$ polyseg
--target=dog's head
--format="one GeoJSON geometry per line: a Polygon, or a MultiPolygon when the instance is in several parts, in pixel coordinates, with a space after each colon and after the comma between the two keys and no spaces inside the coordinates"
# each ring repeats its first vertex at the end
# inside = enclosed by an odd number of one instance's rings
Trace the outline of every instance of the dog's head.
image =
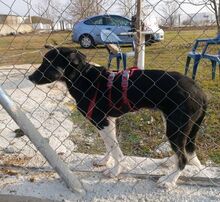
{"type": "Polygon", "coordinates": [[[40,66],[34,73],[29,76],[30,81],[31,81],[36,84],[42,84],[51,83],[58,80],[64,80],[65,77],[72,80],[73,79],[82,71],[85,66],[86,62],[85,63],[86,56],[77,50],[72,48],[60,47],[56,48],[53,48],[47,52],[43,58],[42,64],[40,66]]]}

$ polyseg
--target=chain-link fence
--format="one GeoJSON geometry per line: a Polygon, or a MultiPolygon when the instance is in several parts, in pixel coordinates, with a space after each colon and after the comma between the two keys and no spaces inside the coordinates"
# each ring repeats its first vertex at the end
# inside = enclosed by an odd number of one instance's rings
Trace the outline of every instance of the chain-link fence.
{"type": "MultiPolygon", "coordinates": [[[[70,1],[44,0],[40,1],[22,0],[5,1],[0,0],[0,74],[1,86],[30,120],[42,136],[46,138],[52,148],[73,172],[87,193],[78,200],[87,201],[154,201],[158,200],[183,201],[218,201],[220,197],[220,171],[219,167],[220,159],[219,72],[219,2],[214,0],[200,1],[168,1],[98,0],[70,1]],[[189,78],[194,75],[195,83],[182,75],[187,69],[189,78]],[[191,63],[189,69],[187,67],[187,56],[191,63]],[[206,110],[206,98],[209,104],[206,110]],[[195,155],[195,141],[197,146],[195,155]],[[44,64],[37,70],[41,63],[44,64]],[[40,83],[46,85],[35,85],[40,83]]],[[[0,160],[1,194],[30,195],[55,200],[76,200],[76,196],[70,194],[48,163],[35,146],[28,140],[29,135],[24,133],[6,112],[4,108],[0,109],[0,160]]]]}

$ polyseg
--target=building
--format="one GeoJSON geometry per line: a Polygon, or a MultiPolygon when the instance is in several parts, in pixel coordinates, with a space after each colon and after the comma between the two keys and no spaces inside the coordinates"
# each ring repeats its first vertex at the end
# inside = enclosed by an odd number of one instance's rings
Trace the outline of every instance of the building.
{"type": "Polygon", "coordinates": [[[7,35],[11,34],[26,33],[31,32],[33,30],[31,25],[30,22],[23,17],[14,15],[0,15],[0,35],[7,35]],[[26,22],[24,21],[26,20],[26,22]]]}
{"type": "Polygon", "coordinates": [[[22,33],[26,33],[38,30],[44,31],[61,30],[71,30],[72,28],[72,24],[62,19],[63,20],[58,20],[55,22],[49,19],[38,16],[25,17],[13,15],[0,15],[0,35],[5,35],[22,33]]]}

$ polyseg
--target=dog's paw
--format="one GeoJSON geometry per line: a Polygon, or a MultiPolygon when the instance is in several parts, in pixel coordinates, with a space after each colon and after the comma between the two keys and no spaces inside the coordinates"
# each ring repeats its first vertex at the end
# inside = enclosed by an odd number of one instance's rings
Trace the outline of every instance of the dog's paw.
{"type": "Polygon", "coordinates": [[[159,164],[159,166],[165,168],[169,168],[173,166],[175,164],[172,164],[169,160],[165,160],[165,161],[159,164]]]}
{"type": "Polygon", "coordinates": [[[105,156],[104,158],[98,159],[93,160],[93,166],[98,167],[106,166],[110,160],[110,156],[105,156]]]}
{"type": "Polygon", "coordinates": [[[162,167],[169,168],[174,166],[176,161],[176,160],[174,155],[170,157],[165,159],[166,160],[162,160],[164,161],[159,165],[162,167]]]}
{"type": "Polygon", "coordinates": [[[196,154],[189,156],[188,154],[188,164],[194,166],[197,171],[198,172],[204,169],[204,165],[203,167],[197,156],[196,155],[196,154]]]}
{"type": "Polygon", "coordinates": [[[123,173],[121,172],[125,170],[125,168],[124,167],[120,165],[117,165],[111,168],[108,168],[102,173],[106,176],[112,178],[118,177],[120,173],[123,173]]]}
{"type": "Polygon", "coordinates": [[[168,159],[163,162],[158,165],[162,167],[165,168],[171,168],[175,166],[175,163],[172,162],[168,159]]]}
{"type": "Polygon", "coordinates": [[[158,187],[163,188],[169,190],[170,190],[176,187],[176,183],[175,181],[170,179],[169,176],[164,176],[160,177],[160,178],[157,182],[158,187]]]}

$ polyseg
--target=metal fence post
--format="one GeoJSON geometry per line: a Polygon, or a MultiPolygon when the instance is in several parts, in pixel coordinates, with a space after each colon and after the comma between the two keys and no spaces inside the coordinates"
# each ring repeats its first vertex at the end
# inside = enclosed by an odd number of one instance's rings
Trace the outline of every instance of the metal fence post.
{"type": "Polygon", "coordinates": [[[136,1],[137,5],[136,20],[136,24],[135,29],[136,27],[136,32],[137,32],[135,37],[136,42],[135,55],[135,66],[139,67],[140,69],[144,69],[145,63],[145,43],[144,37],[145,37],[142,32],[142,10],[143,4],[142,0],[138,0],[136,1]]]}
{"type": "Polygon", "coordinates": [[[68,167],[59,157],[56,153],[51,147],[48,143],[47,139],[42,137],[41,135],[36,129],[26,116],[19,108],[9,97],[6,93],[2,88],[0,85],[0,103],[3,107],[17,124],[23,132],[27,135],[30,140],[40,152],[47,160],[52,167],[64,181],[66,183],[67,187],[74,191],[81,193],[85,193],[81,183],[76,176],[72,173],[68,167]]]}

